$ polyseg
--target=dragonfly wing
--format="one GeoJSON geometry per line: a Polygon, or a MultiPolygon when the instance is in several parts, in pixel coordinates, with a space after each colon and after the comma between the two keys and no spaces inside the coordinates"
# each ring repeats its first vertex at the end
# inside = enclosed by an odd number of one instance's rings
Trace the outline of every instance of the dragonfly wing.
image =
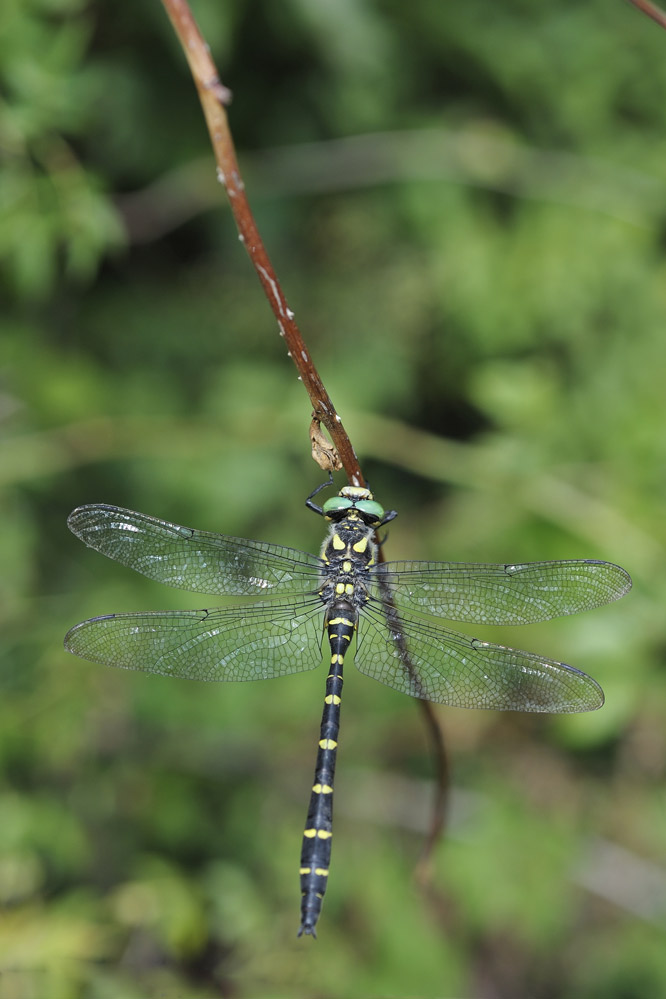
{"type": "Polygon", "coordinates": [[[239,681],[270,678],[314,669],[321,664],[322,605],[319,599],[305,599],[298,602],[283,602],[225,609],[116,614],[94,618],[76,625],[65,637],[65,649],[85,659],[111,666],[205,681],[239,681]]]}
{"type": "Polygon", "coordinates": [[[569,666],[532,653],[512,649],[473,638],[418,620],[411,615],[388,609],[388,619],[382,605],[372,601],[365,609],[359,621],[356,666],[363,673],[403,693],[426,700],[458,707],[558,713],[594,710],[602,706],[604,698],[601,688],[591,677],[569,666]]]}
{"type": "Polygon", "coordinates": [[[136,512],[113,506],[94,504],[76,508],[68,517],[68,526],[86,545],[152,579],[180,589],[219,595],[257,596],[275,594],[307,593],[316,590],[321,561],[310,554],[285,547],[194,530],[136,512]]]}
{"type": "Polygon", "coordinates": [[[519,564],[487,564],[410,561],[381,563],[372,571],[379,588],[384,582],[402,605],[421,612],[463,622],[502,625],[513,625],[535,623],[601,606],[621,598],[631,588],[631,579],[624,569],[612,563],[590,560],[567,560],[519,564]]]}

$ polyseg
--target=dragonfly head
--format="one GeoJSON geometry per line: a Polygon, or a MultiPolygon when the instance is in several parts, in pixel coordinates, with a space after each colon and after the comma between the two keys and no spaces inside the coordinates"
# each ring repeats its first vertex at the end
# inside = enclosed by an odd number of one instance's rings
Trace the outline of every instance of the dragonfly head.
{"type": "Polygon", "coordinates": [[[327,500],[323,505],[322,510],[325,517],[330,520],[336,522],[355,514],[369,527],[379,527],[385,520],[386,514],[383,507],[374,499],[372,493],[367,488],[351,486],[345,486],[340,491],[338,495],[327,500]]]}

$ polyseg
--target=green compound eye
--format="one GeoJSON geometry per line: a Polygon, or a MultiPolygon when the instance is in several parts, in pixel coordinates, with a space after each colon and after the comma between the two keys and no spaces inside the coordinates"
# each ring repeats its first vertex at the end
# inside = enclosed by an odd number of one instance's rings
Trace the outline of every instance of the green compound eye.
{"type": "Polygon", "coordinates": [[[355,503],[355,506],[360,512],[371,516],[378,521],[382,520],[385,514],[383,507],[378,502],[370,500],[360,500],[355,503]]]}
{"type": "Polygon", "coordinates": [[[322,507],[324,515],[339,512],[351,508],[353,504],[351,500],[344,497],[337,496],[327,499],[322,507]]]}

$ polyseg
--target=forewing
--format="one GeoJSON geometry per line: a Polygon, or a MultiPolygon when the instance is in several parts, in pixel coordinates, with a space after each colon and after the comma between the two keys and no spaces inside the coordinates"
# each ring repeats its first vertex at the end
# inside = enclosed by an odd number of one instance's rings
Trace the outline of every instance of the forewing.
{"type": "Polygon", "coordinates": [[[389,610],[389,624],[381,606],[372,600],[360,617],[355,664],[361,672],[403,693],[423,699],[456,707],[559,713],[594,710],[602,706],[604,698],[601,688],[591,677],[569,666],[538,655],[482,641],[442,628],[432,626],[410,615],[389,610]]]}
{"type": "Polygon", "coordinates": [[[313,669],[321,664],[322,604],[317,598],[297,601],[263,604],[226,609],[117,614],[94,618],[76,625],[65,637],[65,649],[85,659],[111,666],[205,681],[240,681],[271,678],[313,669]]]}
{"type": "Polygon", "coordinates": [[[94,504],[76,508],[68,517],[68,526],[86,545],[152,579],[176,588],[209,594],[247,596],[302,594],[316,590],[321,561],[310,554],[285,547],[194,530],[136,512],[113,506],[94,504]]]}
{"type": "Polygon", "coordinates": [[[381,563],[372,572],[378,583],[386,582],[400,604],[421,612],[461,622],[503,625],[513,625],[534,623],[594,608],[619,599],[631,588],[631,579],[624,569],[612,563],[589,560],[568,560],[518,564],[487,564],[410,561],[381,563]]]}

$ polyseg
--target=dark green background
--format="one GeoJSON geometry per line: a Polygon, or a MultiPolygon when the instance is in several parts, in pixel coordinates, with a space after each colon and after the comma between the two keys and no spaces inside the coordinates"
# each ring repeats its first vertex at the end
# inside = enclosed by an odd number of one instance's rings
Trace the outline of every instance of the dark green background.
{"type": "Polygon", "coordinates": [[[666,994],[665,622],[666,34],[626,4],[575,0],[410,0],[195,0],[194,9],[234,99],[230,116],[257,221],[312,353],[381,502],[400,511],[386,547],[388,557],[512,561],[567,557],[605,558],[625,565],[635,578],[632,594],[618,605],[538,628],[494,630],[492,638],[572,662],[602,682],[608,704],[594,715],[554,718],[439,709],[451,756],[454,788],[450,832],[435,854],[433,884],[425,894],[411,880],[428,819],[431,761],[416,704],[349,669],[343,714],[332,872],[317,941],[298,940],[298,859],[324,686],[324,670],[261,684],[208,686],[104,669],[66,655],[61,638],[73,622],[101,612],[203,606],[208,599],[161,588],[83,548],[64,526],[70,508],[94,500],[118,504],[198,527],[317,551],[323,526],[302,504],[322,476],[308,455],[309,405],[242,248],[219,185],[193,84],[163,9],[157,1],[6,0],[0,7],[0,251],[4,305],[0,322],[0,903],[0,992],[4,999],[142,999],[146,997],[426,997],[639,999],[666,994]]]}

